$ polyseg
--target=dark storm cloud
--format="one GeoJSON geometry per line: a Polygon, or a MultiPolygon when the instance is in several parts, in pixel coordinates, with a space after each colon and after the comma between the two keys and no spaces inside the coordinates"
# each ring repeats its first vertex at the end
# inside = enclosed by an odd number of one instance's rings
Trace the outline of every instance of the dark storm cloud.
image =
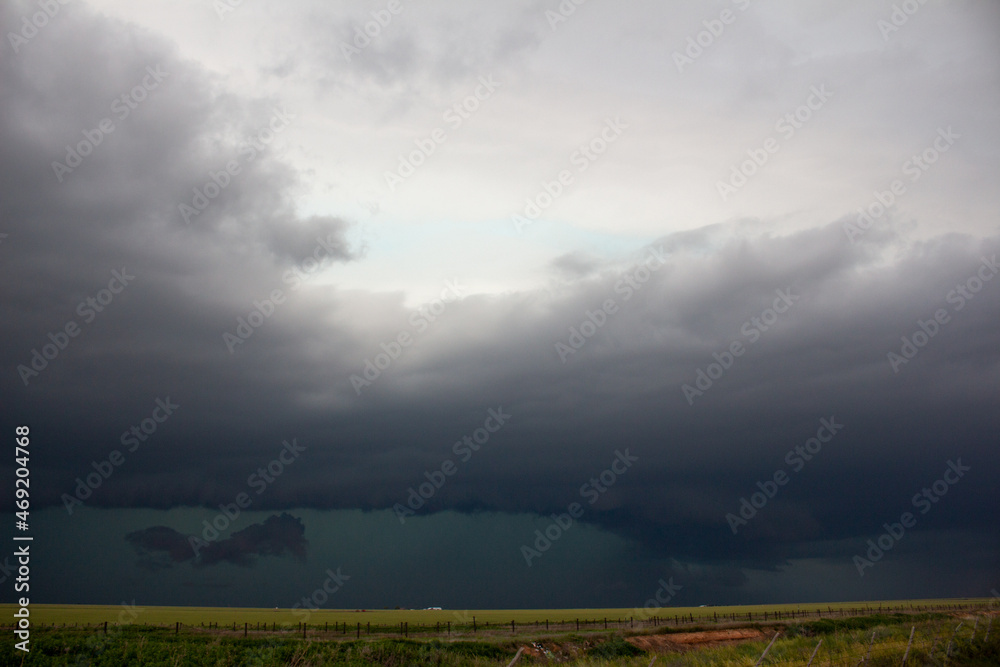
{"type": "Polygon", "coordinates": [[[155,570],[170,567],[175,564],[192,561],[196,566],[208,566],[226,562],[246,567],[253,566],[261,555],[280,557],[287,553],[300,560],[305,560],[308,543],[304,537],[305,527],[301,520],[286,513],[268,518],[264,521],[233,533],[229,537],[206,543],[200,541],[197,557],[189,537],[167,526],[155,526],[127,534],[125,538],[139,557],[139,565],[146,569],[155,570]]]}
{"type": "MultiPolygon", "coordinates": [[[[97,507],[215,507],[248,490],[251,477],[280,455],[282,439],[295,437],[309,448],[254,500],[254,510],[293,508],[392,508],[450,459],[458,469],[419,511],[562,512],[574,501],[585,504],[584,520],[632,539],[653,555],[716,562],[716,579],[737,586],[743,579],[724,560],[763,570],[777,569],[802,546],[826,540],[829,554],[844,557],[910,506],[911,498],[959,458],[973,469],[919,524],[917,530],[995,531],[997,456],[1000,280],[986,281],[961,307],[948,296],[995,260],[1000,240],[954,233],[916,241],[895,220],[882,223],[852,245],[839,221],[779,236],[756,222],[736,222],[663,237],[615,270],[566,256],[553,265],[576,277],[557,291],[470,296],[448,304],[433,321],[406,308],[399,295],[340,290],[311,275],[288,273],[312,257],[330,265],[358,257],[346,241],[347,223],[331,217],[300,217],[290,196],[300,176],[279,158],[280,131],[264,149],[253,148],[263,129],[296,121],[280,100],[245,100],[223,93],[210,76],[150,35],[123,41],[133,29],[67,6],[66,14],[0,70],[0,152],[3,261],[0,270],[4,427],[17,415],[47,445],[33,461],[37,503],[56,505],[117,448],[125,458],[85,502],[97,507]],[[845,427],[734,537],[725,518],[779,470],[789,470],[786,454],[815,435],[822,419],[833,419],[845,427]],[[894,371],[886,357],[941,308],[950,318],[914,358],[894,371]],[[108,116],[116,128],[60,182],[52,165],[108,116]],[[18,369],[72,321],[82,330],[27,384],[18,369]],[[512,418],[465,461],[453,446],[482,426],[489,409],[502,409],[512,418]],[[181,407],[133,451],[122,437],[149,418],[157,400],[168,396],[181,407]],[[358,393],[350,381],[403,332],[415,340],[358,393]],[[738,341],[746,351],[690,402],[682,390],[738,341]],[[168,74],[127,117],[117,120],[112,104],[145,80],[150,66],[168,74]],[[639,459],[590,505],[582,488],[614,465],[617,450],[639,459]],[[136,277],[90,320],[79,309],[123,269],[136,277]],[[792,304],[772,324],[756,324],[783,296],[792,304]],[[249,335],[230,353],[222,334],[239,332],[240,321],[249,335]],[[201,210],[199,200],[214,181],[219,191],[201,210]],[[230,161],[241,168],[219,184],[230,161]],[[246,329],[254,310],[264,322],[246,329]],[[181,203],[199,211],[185,220],[181,203]]],[[[283,517],[209,545],[200,562],[247,564],[252,555],[304,554],[303,529],[283,517]]],[[[128,537],[151,566],[185,561],[178,533],[156,526],[128,537]]],[[[368,55],[389,54],[388,74],[408,51],[389,38],[368,55]]],[[[20,17],[13,4],[0,9],[4,34],[20,17]]]]}
{"type": "MultiPolygon", "coordinates": [[[[15,367],[30,364],[31,352],[50,342],[48,335],[75,324],[83,330],[37,377],[27,374],[28,387],[19,379],[23,398],[62,402],[75,423],[52,426],[76,452],[94,445],[88,424],[118,422],[122,413],[141,421],[157,396],[169,394],[182,376],[193,377],[200,347],[209,359],[226,331],[275,290],[290,287],[283,274],[307,261],[340,261],[351,258],[342,221],[325,217],[298,218],[286,189],[295,184],[295,173],[274,157],[281,134],[269,145],[260,144],[261,132],[280,114],[293,114],[273,100],[237,100],[219,91],[209,75],[177,57],[168,46],[148,34],[124,44],[119,36],[140,30],[90,15],[80,8],[69,7],[0,71],[4,88],[2,162],[4,171],[3,220],[9,250],[3,264],[5,360],[15,367]],[[115,270],[135,277],[110,303],[89,308],[84,302],[107,288],[115,270]],[[53,165],[90,136],[102,138],[71,172],[56,174],[53,165]],[[78,404],[63,392],[64,382],[90,384],[96,400],[78,404]],[[164,74],[140,103],[132,91],[145,80],[152,84],[148,67],[164,74]],[[172,357],[172,344],[194,332],[187,362],[172,357]],[[230,179],[202,211],[195,198],[230,179]],[[135,106],[123,119],[116,111],[123,95],[135,106]],[[186,223],[180,205],[200,211],[186,223]],[[97,132],[104,118],[114,125],[113,133],[97,132]],[[227,176],[228,163],[235,162],[240,172],[227,176]]],[[[14,5],[4,6],[4,26],[12,26],[20,15],[14,5]]]]}
{"type": "MultiPolygon", "coordinates": [[[[989,390],[996,351],[997,294],[988,283],[913,360],[894,374],[885,356],[941,307],[952,309],[945,296],[996,252],[997,242],[957,236],[907,247],[899,238],[869,246],[852,246],[837,223],[784,238],[772,238],[749,223],[663,239],[667,262],[636,290],[625,289],[637,265],[577,285],[554,297],[527,295],[502,298],[475,297],[453,304],[413,350],[408,351],[357,397],[347,379],[408,324],[405,310],[387,303],[389,325],[374,329],[307,326],[281,332],[283,340],[251,339],[243,353],[253,357],[258,378],[251,386],[204,378],[218,387],[217,395],[174,399],[192,410],[198,432],[216,434],[209,450],[184,446],[185,437],[171,434],[113,477],[92,502],[99,505],[216,505],[247,489],[247,477],[278,454],[282,436],[294,434],[310,449],[260,497],[260,507],[392,507],[450,458],[460,469],[422,510],[496,510],[547,514],[584,500],[579,488],[612,465],[615,450],[627,448],[641,459],[587,510],[586,520],[634,539],[660,556],[712,559],[722,554],[770,570],[792,555],[795,543],[865,537],[910,506],[910,497],[942,474],[948,460],[960,457],[975,470],[921,527],[973,528],[984,525],[994,468],[989,390]],[[734,537],[724,517],[781,469],[792,475],[788,486],[734,537]],[[748,348],[721,379],[689,406],[681,390],[737,339],[748,348]],[[611,297],[620,307],[579,351],[562,363],[555,347],[611,297]],[[785,456],[815,434],[823,417],[845,425],[844,430],[798,473],[793,475],[785,456]],[[511,413],[511,420],[465,462],[452,445],[481,426],[490,407],[511,413]],[[778,300],[775,290],[789,290],[796,300],[788,312],[754,342],[740,330],[778,300]],[[323,335],[374,341],[339,357],[334,346],[309,349],[323,335]],[[283,401],[274,397],[304,386],[312,388],[309,401],[283,401]],[[226,400],[234,392],[243,396],[244,408],[226,400]],[[219,415],[236,410],[221,429],[219,415]],[[253,416],[268,410],[267,423],[253,416]]],[[[316,299],[314,314],[332,306],[316,299]]]]}
{"type": "Polygon", "coordinates": [[[139,557],[139,563],[144,569],[155,570],[169,567],[176,563],[186,562],[194,559],[194,553],[187,537],[172,528],[165,526],[154,526],[142,530],[129,533],[125,536],[126,541],[134,548],[139,557]]]}

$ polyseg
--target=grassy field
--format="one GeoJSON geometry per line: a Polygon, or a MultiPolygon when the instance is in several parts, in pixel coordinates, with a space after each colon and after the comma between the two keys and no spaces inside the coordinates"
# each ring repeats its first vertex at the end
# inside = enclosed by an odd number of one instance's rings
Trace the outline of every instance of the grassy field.
{"type": "MultiPolygon", "coordinates": [[[[297,625],[305,620],[309,625],[370,623],[381,626],[392,626],[404,622],[413,627],[446,623],[471,625],[474,616],[478,625],[509,625],[512,620],[519,625],[546,621],[570,623],[578,619],[642,619],[653,615],[672,620],[675,616],[692,617],[697,621],[736,614],[739,619],[746,619],[749,613],[755,621],[767,612],[771,617],[777,612],[783,615],[802,612],[809,616],[855,610],[901,609],[990,604],[991,598],[964,598],[944,600],[911,600],[704,607],[670,607],[652,610],[630,608],[610,609],[489,610],[348,610],[324,609],[306,614],[306,610],[249,608],[137,606],[133,609],[118,605],[55,605],[35,604],[31,606],[32,622],[39,624],[114,624],[123,616],[123,622],[152,625],[181,623],[192,626],[213,623],[222,626],[265,623],[288,627],[297,625]]],[[[16,606],[0,605],[3,618],[11,618],[16,606]]]]}
{"type": "MultiPolygon", "coordinates": [[[[690,667],[751,667],[777,631],[781,633],[762,664],[772,666],[805,665],[815,649],[817,665],[856,665],[867,656],[867,666],[900,665],[909,643],[909,665],[1000,665],[1000,608],[990,599],[891,601],[821,605],[784,605],[663,609],[664,619],[670,611],[670,624],[637,623],[603,629],[603,623],[576,632],[574,619],[618,619],[636,610],[469,610],[477,618],[478,632],[466,628],[451,635],[414,632],[407,638],[386,633],[355,636],[358,619],[384,626],[431,626],[465,616],[465,612],[400,610],[356,611],[334,610],[311,614],[307,639],[301,637],[301,622],[289,610],[156,607],[126,612],[119,606],[32,605],[32,653],[16,652],[11,639],[0,650],[0,667],[23,665],[97,666],[144,665],[255,667],[342,665],[453,665],[504,666],[522,649],[519,665],[558,663],[577,666],[634,667],[654,664],[690,667]],[[546,619],[572,622],[549,630],[531,623],[546,619]],[[715,639],[725,633],[744,633],[745,640],[734,644],[715,639]],[[256,624],[277,624],[278,631],[256,632],[256,624]],[[332,631],[333,623],[346,623],[351,632],[332,631]],[[688,616],[687,622],[673,623],[674,614],[688,616]],[[520,624],[516,635],[510,634],[510,620],[520,624]],[[133,622],[115,625],[122,613],[133,622]],[[202,627],[218,623],[219,629],[202,627]],[[250,627],[244,638],[244,622],[250,627]]],[[[11,605],[4,605],[4,613],[14,613],[11,605]]]]}

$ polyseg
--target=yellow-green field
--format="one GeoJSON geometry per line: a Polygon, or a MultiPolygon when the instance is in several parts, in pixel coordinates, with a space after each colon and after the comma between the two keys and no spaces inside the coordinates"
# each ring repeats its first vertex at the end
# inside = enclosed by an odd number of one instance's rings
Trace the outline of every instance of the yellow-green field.
{"type": "MultiPolygon", "coordinates": [[[[647,667],[657,661],[677,667],[752,667],[766,654],[768,667],[802,667],[814,655],[819,666],[854,667],[861,662],[872,665],[915,665],[984,666],[1000,663],[1000,606],[990,598],[947,599],[660,609],[660,622],[635,609],[483,610],[323,610],[306,615],[300,610],[280,609],[35,605],[31,607],[31,653],[16,649],[12,641],[0,645],[0,667],[154,665],[236,667],[267,667],[339,665],[366,666],[438,665],[442,667],[505,667],[520,657],[519,665],[559,663],[574,667],[647,667]]],[[[13,605],[1,605],[5,614],[14,614],[13,605]]]]}
{"type": "MultiPolygon", "coordinates": [[[[355,623],[389,626],[405,622],[413,626],[424,626],[438,623],[471,624],[474,616],[478,625],[509,624],[512,620],[519,624],[542,622],[569,623],[577,619],[586,620],[644,618],[658,616],[666,620],[679,616],[701,620],[709,620],[737,615],[737,620],[746,620],[751,613],[753,620],[762,620],[766,611],[770,616],[778,612],[784,617],[794,612],[814,616],[820,611],[825,618],[830,613],[877,610],[907,611],[912,608],[940,610],[950,606],[988,605],[997,603],[990,598],[958,598],[934,600],[910,600],[705,607],[666,607],[649,611],[633,608],[605,609],[469,610],[353,610],[323,609],[309,614],[304,620],[305,610],[253,608],[144,606],[139,604],[129,612],[123,605],[62,605],[34,604],[30,606],[31,618],[34,624],[79,625],[120,622],[151,625],[180,623],[191,626],[213,623],[220,626],[265,623],[281,626],[296,626],[305,620],[311,625],[355,623]]],[[[4,617],[11,618],[16,605],[4,604],[0,608],[4,617]]]]}

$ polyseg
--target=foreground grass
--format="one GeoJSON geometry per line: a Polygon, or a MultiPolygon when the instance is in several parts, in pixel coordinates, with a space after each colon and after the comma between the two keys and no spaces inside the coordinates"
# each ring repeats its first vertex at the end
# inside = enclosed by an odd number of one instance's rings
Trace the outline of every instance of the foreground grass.
{"type": "Polygon", "coordinates": [[[31,653],[26,655],[5,646],[0,665],[86,665],[116,667],[127,665],[200,665],[264,667],[283,665],[448,665],[471,665],[494,666],[507,661],[517,652],[515,647],[483,642],[463,642],[451,644],[392,639],[336,642],[306,641],[284,638],[254,639],[186,636],[177,638],[157,628],[131,627],[96,641],[89,641],[66,631],[42,633],[35,641],[31,653]]]}
{"type": "Polygon", "coordinates": [[[441,665],[506,666],[520,648],[533,643],[550,657],[523,656],[518,665],[558,663],[577,666],[646,667],[655,656],[657,665],[691,666],[748,667],[756,662],[774,631],[782,633],[767,655],[764,665],[805,665],[819,641],[823,640],[813,665],[856,665],[868,655],[867,666],[900,665],[912,627],[916,629],[907,665],[1000,665],[1000,621],[992,624],[989,642],[983,642],[989,618],[988,614],[896,613],[792,622],[737,624],[760,629],[768,639],[680,653],[645,653],[625,640],[636,634],[669,639],[670,634],[718,628],[713,624],[675,628],[660,627],[635,634],[621,630],[598,633],[567,633],[516,638],[493,636],[477,640],[406,639],[385,637],[368,639],[305,640],[286,634],[242,637],[242,633],[190,632],[176,636],[172,628],[147,625],[129,625],[111,628],[108,634],[69,628],[35,630],[32,635],[32,651],[28,655],[13,648],[13,640],[5,641],[0,653],[0,667],[19,665],[113,666],[126,665],[173,665],[180,667],[200,665],[256,667],[342,665],[441,665]]]}
{"type": "MultiPolygon", "coordinates": [[[[986,617],[981,618],[982,623],[977,625],[974,618],[963,620],[936,614],[913,616],[900,614],[891,616],[879,615],[847,619],[845,623],[827,622],[797,624],[786,627],[767,655],[764,665],[806,665],[815,650],[814,666],[833,665],[854,667],[864,660],[868,667],[899,666],[906,651],[912,627],[914,633],[906,664],[910,666],[953,665],[977,666],[1000,665],[1000,637],[992,631],[988,642],[984,641],[986,617]],[[972,634],[975,626],[977,634],[974,639],[972,634]]],[[[659,661],[664,664],[688,667],[732,667],[754,665],[768,643],[760,641],[693,652],[659,661]]]]}

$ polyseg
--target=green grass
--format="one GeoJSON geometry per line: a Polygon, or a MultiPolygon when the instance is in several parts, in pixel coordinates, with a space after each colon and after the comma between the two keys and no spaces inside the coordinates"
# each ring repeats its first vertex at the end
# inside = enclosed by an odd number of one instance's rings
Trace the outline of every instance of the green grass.
{"type": "MultiPolygon", "coordinates": [[[[818,642],[823,640],[813,665],[848,665],[855,667],[872,647],[868,667],[899,666],[906,649],[911,627],[916,627],[907,665],[942,665],[948,642],[960,620],[945,615],[941,618],[916,620],[903,614],[899,619],[883,617],[864,617],[852,620],[863,621],[854,625],[866,627],[849,629],[846,625],[836,628],[823,627],[829,631],[809,637],[809,628],[798,627],[795,632],[784,632],[767,655],[765,665],[805,665],[818,642]],[[874,631],[875,643],[870,642],[874,631]]],[[[670,663],[686,667],[729,667],[753,665],[765,648],[767,641],[757,641],[743,644],[699,651],[684,655],[670,663]]],[[[1000,637],[992,633],[988,644],[983,644],[984,626],[980,625],[976,642],[972,641],[972,620],[955,635],[952,653],[947,662],[951,665],[1000,665],[1000,637]]]]}
{"type": "MultiPolygon", "coordinates": [[[[340,665],[384,665],[505,666],[525,642],[509,639],[486,641],[421,641],[385,638],[357,641],[302,641],[291,637],[239,638],[200,633],[176,637],[169,629],[136,625],[110,631],[108,636],[76,630],[46,630],[34,634],[31,654],[16,652],[8,641],[0,649],[0,666],[92,665],[96,666],[147,665],[258,667],[340,665]]],[[[868,654],[872,631],[877,635],[867,666],[900,665],[912,625],[917,627],[908,665],[941,665],[954,632],[949,666],[1000,665],[1000,632],[992,632],[989,644],[983,642],[984,624],[978,625],[976,642],[972,640],[973,625],[971,616],[955,634],[958,619],[948,616],[918,620],[911,616],[862,617],[864,629],[841,624],[835,627],[821,626],[819,635],[807,624],[790,625],[770,651],[764,664],[774,667],[805,664],[820,638],[823,642],[814,665],[855,665],[868,654]]],[[[599,638],[575,634],[543,640],[547,645],[567,649],[558,661],[562,664],[577,666],[635,667],[648,665],[652,656],[627,643],[619,631],[599,638]]],[[[657,664],[681,667],[749,667],[757,660],[769,640],[763,640],[684,653],[659,654],[657,664]]],[[[546,659],[524,657],[519,664],[552,664],[546,659]]]]}
{"type": "MultiPolygon", "coordinates": [[[[289,610],[157,607],[140,611],[133,624],[113,625],[121,607],[32,605],[33,630],[30,655],[14,650],[12,639],[0,646],[0,667],[19,665],[174,665],[181,667],[200,665],[262,667],[340,665],[464,665],[481,666],[506,665],[520,648],[538,642],[563,664],[577,666],[634,667],[647,665],[653,656],[625,641],[630,635],[657,635],[719,628],[711,620],[713,611],[722,615],[723,608],[663,610],[696,617],[696,623],[611,629],[587,628],[520,628],[516,637],[510,635],[509,618],[526,625],[531,619],[620,618],[627,610],[493,610],[468,612],[476,617],[481,631],[449,636],[425,633],[405,638],[399,636],[342,634],[331,632],[310,631],[306,641],[301,639],[289,610]],[[242,634],[243,625],[256,615],[262,623],[275,617],[286,632],[242,634]],[[218,622],[223,631],[201,630],[201,623],[218,622]],[[187,627],[176,636],[174,622],[184,616],[187,627]],[[95,627],[109,620],[108,635],[95,627]],[[482,630],[485,620],[492,618],[490,633],[482,630]],[[239,624],[236,634],[231,629],[233,619],[239,624]]],[[[736,608],[742,616],[753,608],[755,621],[734,623],[727,619],[725,626],[756,627],[766,634],[761,640],[679,653],[659,654],[657,664],[690,667],[748,667],[753,665],[776,630],[783,632],[764,661],[767,666],[804,665],[818,642],[823,640],[814,665],[856,665],[868,652],[872,633],[877,634],[868,666],[899,665],[912,627],[917,626],[908,665],[941,665],[948,643],[954,638],[948,665],[1000,665],[1000,616],[995,616],[989,644],[983,644],[989,599],[913,601],[912,606],[980,605],[971,610],[910,613],[883,613],[761,622],[756,620],[764,611],[788,613],[805,605],[760,606],[736,608]],[[978,621],[977,642],[971,640],[978,621]]],[[[347,619],[371,618],[380,624],[417,623],[433,625],[435,617],[454,619],[454,612],[383,610],[365,614],[342,610],[312,614],[310,627],[321,626],[324,613],[347,619]]],[[[523,655],[519,665],[550,664],[550,660],[523,655]]],[[[879,603],[848,603],[830,608],[878,607],[879,603]]],[[[893,601],[892,608],[909,607],[911,602],[893,601]]]]}
{"type": "MultiPolygon", "coordinates": [[[[647,613],[633,608],[613,609],[485,610],[369,610],[365,611],[325,609],[310,613],[307,621],[310,626],[339,623],[390,626],[405,622],[414,627],[446,623],[471,625],[474,616],[478,626],[509,625],[513,619],[518,625],[545,621],[570,623],[578,619],[619,621],[635,617],[638,621],[647,613]]],[[[815,617],[817,609],[822,612],[883,607],[904,608],[949,605],[990,604],[991,598],[964,598],[941,600],[906,600],[817,604],[813,603],[714,607],[669,607],[649,612],[671,620],[676,616],[705,620],[737,614],[737,620],[747,620],[747,614],[752,613],[755,621],[766,612],[788,614],[795,610],[815,617]]],[[[152,625],[180,623],[191,626],[210,623],[231,627],[234,622],[241,628],[244,623],[276,623],[280,627],[296,627],[303,619],[303,610],[253,608],[140,606],[134,622],[152,625]]],[[[34,604],[30,607],[33,623],[82,624],[116,623],[120,616],[129,621],[129,616],[121,605],[56,605],[34,604]]],[[[16,607],[7,603],[0,606],[3,617],[10,618],[16,607]]]]}
{"type": "Polygon", "coordinates": [[[302,641],[293,639],[242,639],[187,635],[177,638],[159,628],[136,626],[103,637],[63,631],[42,632],[34,639],[31,653],[23,654],[7,644],[0,653],[0,666],[25,665],[87,665],[115,667],[126,665],[204,665],[261,667],[292,664],[309,665],[329,664],[346,665],[495,665],[502,661],[506,664],[517,650],[515,646],[482,642],[445,643],[438,641],[423,642],[393,639],[335,642],[302,641]]]}

